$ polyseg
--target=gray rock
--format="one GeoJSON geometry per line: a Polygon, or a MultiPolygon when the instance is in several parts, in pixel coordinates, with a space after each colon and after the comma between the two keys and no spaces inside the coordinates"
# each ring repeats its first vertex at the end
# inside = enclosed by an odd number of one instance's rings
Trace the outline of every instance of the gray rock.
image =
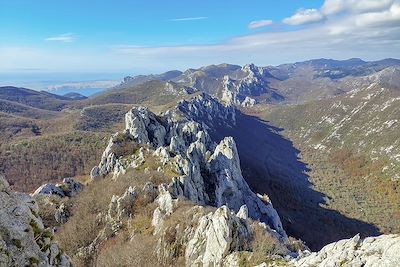
{"type": "Polygon", "coordinates": [[[66,196],[64,190],[57,186],[53,184],[48,183],[50,184],[45,184],[39,187],[32,195],[32,196],[41,195],[56,195],[60,197],[64,197],[66,196]]]}
{"type": "Polygon", "coordinates": [[[335,267],[344,266],[384,267],[395,267],[400,266],[400,235],[383,235],[376,237],[369,237],[361,240],[359,235],[356,235],[355,237],[338,241],[327,245],[318,252],[312,253],[306,256],[293,261],[293,265],[301,267],[312,266],[331,266],[335,267]]]}
{"type": "Polygon", "coordinates": [[[147,182],[144,186],[142,190],[144,196],[143,196],[145,200],[149,203],[154,201],[158,195],[158,193],[157,186],[156,186],[152,183],[151,182],[147,182]]]}
{"type": "Polygon", "coordinates": [[[78,182],[77,182],[72,178],[64,178],[62,183],[54,185],[55,184],[48,183],[41,186],[32,194],[32,196],[45,195],[55,195],[61,197],[67,197],[65,196],[71,197],[75,196],[80,193],[83,189],[84,185],[78,182]]]}
{"type": "Polygon", "coordinates": [[[63,224],[67,222],[70,215],[70,214],[67,208],[63,202],[56,210],[54,216],[57,223],[63,224]]]}
{"type": "Polygon", "coordinates": [[[241,106],[246,107],[252,107],[256,104],[256,100],[250,97],[246,96],[242,103],[241,102],[241,106]]]}
{"type": "Polygon", "coordinates": [[[162,146],[164,146],[165,142],[166,130],[156,116],[145,107],[139,107],[131,110],[126,114],[125,119],[125,128],[128,133],[133,136],[134,140],[139,143],[148,144],[155,148],[162,146]]]}
{"type": "Polygon", "coordinates": [[[229,125],[236,125],[236,114],[234,106],[225,106],[220,103],[212,97],[204,93],[203,93],[189,101],[184,100],[178,103],[177,109],[182,112],[187,119],[206,124],[210,129],[214,124],[229,125]]]}
{"type": "Polygon", "coordinates": [[[188,241],[185,253],[186,265],[189,266],[220,266],[226,256],[235,251],[245,250],[249,248],[246,247],[251,236],[251,231],[246,221],[239,218],[233,213],[226,206],[222,206],[213,213],[210,213],[200,218],[198,225],[192,238],[188,241]]]}
{"type": "Polygon", "coordinates": [[[62,188],[66,196],[71,197],[73,197],[80,193],[83,190],[84,186],[80,182],[76,182],[73,178],[64,178],[63,181],[63,183],[55,186],[62,188]]]}
{"type": "Polygon", "coordinates": [[[236,215],[238,217],[245,220],[248,219],[248,209],[246,205],[243,205],[243,207],[242,205],[236,215]]]}
{"type": "Polygon", "coordinates": [[[52,241],[53,231],[44,228],[41,218],[37,215],[39,210],[36,201],[28,195],[14,192],[8,188],[8,184],[4,178],[0,178],[0,266],[32,266],[34,263],[38,266],[73,266],[68,256],[63,253],[56,242],[52,241]],[[49,249],[43,251],[42,247],[48,247],[49,249]]]}

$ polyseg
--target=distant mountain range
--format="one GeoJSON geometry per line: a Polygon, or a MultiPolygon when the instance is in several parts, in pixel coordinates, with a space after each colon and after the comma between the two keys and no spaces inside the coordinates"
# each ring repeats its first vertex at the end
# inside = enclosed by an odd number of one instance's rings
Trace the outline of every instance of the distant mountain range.
{"type": "Polygon", "coordinates": [[[324,98],[342,94],[374,80],[388,81],[394,86],[400,86],[400,82],[397,74],[400,69],[400,60],[394,59],[389,59],[367,62],[360,59],[351,59],[342,61],[329,59],[318,59],[276,66],[258,67],[252,64],[241,66],[226,64],[212,65],[196,69],[189,69],[183,72],[177,71],[171,71],[158,75],[127,76],[117,88],[130,88],[151,80],[171,81],[206,92],[227,102],[246,105],[247,103],[243,103],[247,97],[254,99],[259,103],[301,103],[311,100],[324,98]]]}

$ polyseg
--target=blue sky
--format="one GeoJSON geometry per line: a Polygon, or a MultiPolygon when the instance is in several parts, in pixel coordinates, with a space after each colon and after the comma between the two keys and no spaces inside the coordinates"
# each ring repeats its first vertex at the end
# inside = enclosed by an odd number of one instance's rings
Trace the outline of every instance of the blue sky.
{"type": "Polygon", "coordinates": [[[146,46],[178,45],[187,44],[210,44],[223,41],[234,36],[249,34],[255,32],[247,27],[251,21],[266,19],[277,21],[292,14],[300,7],[310,8],[321,5],[323,1],[312,0],[268,1],[219,1],[213,0],[191,1],[101,1],[51,0],[30,1],[16,0],[11,1],[4,0],[0,2],[0,41],[13,45],[39,45],[45,47],[50,47],[55,45],[44,41],[48,36],[56,36],[67,33],[73,33],[79,40],[75,47],[102,46],[124,44],[134,44],[146,46]]]}
{"type": "Polygon", "coordinates": [[[321,57],[338,58],[360,57],[371,60],[386,57],[399,57],[400,15],[400,4],[398,0],[319,0],[241,1],[237,0],[167,1],[127,1],[115,0],[111,1],[41,0],[0,0],[0,71],[6,71],[87,72],[129,72],[142,73],[157,72],[172,69],[181,69],[222,62],[241,64],[252,62],[260,65],[277,64],[321,57]]]}

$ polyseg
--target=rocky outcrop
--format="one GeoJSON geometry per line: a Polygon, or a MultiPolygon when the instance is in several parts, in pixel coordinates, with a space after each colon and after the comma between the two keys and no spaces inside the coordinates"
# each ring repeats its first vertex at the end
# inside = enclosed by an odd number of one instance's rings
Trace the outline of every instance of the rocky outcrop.
{"type": "Polygon", "coordinates": [[[133,206],[138,194],[135,187],[129,187],[122,196],[113,196],[109,205],[108,213],[105,218],[106,220],[106,228],[105,226],[106,238],[107,238],[118,231],[121,228],[123,219],[129,219],[133,213],[133,206]]]}
{"type": "Polygon", "coordinates": [[[269,88],[268,83],[266,78],[271,76],[265,68],[258,67],[253,64],[247,64],[242,67],[233,79],[230,75],[225,75],[222,80],[222,88],[221,101],[228,105],[236,105],[246,107],[251,107],[255,105],[257,101],[253,98],[260,96],[264,94],[268,94],[271,101],[277,100],[281,100],[282,97],[276,93],[273,89],[269,88]]]}
{"type": "Polygon", "coordinates": [[[362,240],[359,235],[357,235],[350,239],[345,239],[325,246],[318,252],[312,253],[293,262],[295,266],[303,267],[310,266],[342,266],[387,267],[391,267],[400,266],[400,235],[383,235],[376,237],[369,237],[362,240]]]}
{"type": "Polygon", "coordinates": [[[252,107],[256,104],[256,100],[250,97],[246,96],[242,103],[241,104],[242,107],[252,107]]]}
{"type": "Polygon", "coordinates": [[[60,188],[53,184],[51,184],[47,183],[49,184],[44,184],[37,189],[32,195],[32,196],[41,195],[56,195],[60,197],[65,197],[65,195],[64,191],[60,188]]]}
{"type": "Polygon", "coordinates": [[[239,158],[235,143],[232,137],[227,137],[221,141],[208,161],[209,171],[212,176],[216,177],[215,182],[215,193],[214,197],[215,201],[215,206],[227,205],[231,209],[238,212],[242,205],[246,205],[248,212],[250,218],[266,223],[280,235],[286,238],[285,230],[284,231],[279,217],[271,202],[264,202],[255,194],[250,189],[243,177],[241,171],[239,158]]]}
{"type": "MultiPolygon", "coordinates": [[[[114,135],[104,153],[100,163],[96,168],[96,174],[121,173],[121,166],[126,167],[133,166],[132,162],[126,162],[127,158],[132,160],[135,156],[127,155],[118,156],[114,151],[120,144],[120,140],[124,140],[124,146],[134,143],[147,146],[154,150],[153,155],[159,158],[161,164],[171,163],[177,176],[172,179],[171,183],[160,188],[158,201],[163,201],[167,198],[173,198],[184,197],[197,204],[220,207],[225,205],[234,212],[238,212],[241,207],[246,204],[250,218],[266,223],[270,231],[274,232],[281,238],[286,239],[287,237],[277,213],[269,201],[264,201],[251,191],[241,173],[239,157],[234,140],[230,137],[225,138],[217,145],[210,137],[208,129],[217,127],[223,123],[226,127],[235,125],[235,109],[231,107],[225,107],[213,98],[205,94],[201,94],[190,101],[183,101],[178,104],[176,110],[172,112],[167,112],[161,116],[157,116],[145,107],[133,108],[126,116],[126,125],[124,133],[114,135]]],[[[169,213],[168,209],[159,208],[156,212],[154,222],[159,225],[163,216],[169,213]]]]}
{"type": "Polygon", "coordinates": [[[66,223],[69,217],[70,217],[70,213],[68,209],[64,203],[62,203],[56,210],[54,216],[57,223],[62,224],[66,223]]]}
{"type": "Polygon", "coordinates": [[[200,94],[200,95],[189,101],[187,100],[183,100],[178,103],[177,108],[187,120],[192,120],[198,122],[204,126],[204,124],[208,126],[208,128],[212,128],[219,125],[236,125],[236,114],[234,106],[224,106],[218,101],[212,97],[204,93],[200,94]]]}
{"type": "Polygon", "coordinates": [[[65,196],[71,197],[75,196],[80,192],[83,190],[83,184],[77,182],[72,178],[64,178],[62,183],[56,185],[48,183],[41,186],[32,194],[32,196],[45,195],[55,195],[61,197],[67,197],[65,196]]]}
{"type": "Polygon", "coordinates": [[[13,192],[4,178],[0,176],[0,266],[72,266],[71,262],[68,256],[64,254],[62,250],[53,239],[53,233],[50,229],[45,229],[41,219],[38,215],[38,206],[34,199],[28,195],[21,193],[13,192]]]}
{"type": "Polygon", "coordinates": [[[224,258],[234,251],[240,251],[248,249],[249,241],[251,237],[251,230],[246,221],[238,217],[225,206],[224,206],[200,218],[196,229],[192,238],[188,241],[185,253],[186,265],[189,266],[220,266],[224,258]]]}

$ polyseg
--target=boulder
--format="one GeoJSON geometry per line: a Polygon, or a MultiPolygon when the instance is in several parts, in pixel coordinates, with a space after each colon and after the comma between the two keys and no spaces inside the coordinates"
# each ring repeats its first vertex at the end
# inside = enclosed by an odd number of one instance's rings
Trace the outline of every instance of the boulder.
{"type": "Polygon", "coordinates": [[[84,185],[78,182],[77,182],[72,178],[64,178],[62,183],[54,185],[55,184],[48,183],[41,186],[32,194],[32,196],[45,195],[55,195],[61,197],[67,197],[65,196],[71,197],[75,196],[80,193],[83,189],[84,185]]]}
{"type": "Polygon", "coordinates": [[[66,196],[65,193],[62,188],[56,186],[56,185],[48,183],[41,186],[32,194],[32,196],[41,195],[56,195],[60,197],[64,197],[66,196]]]}

